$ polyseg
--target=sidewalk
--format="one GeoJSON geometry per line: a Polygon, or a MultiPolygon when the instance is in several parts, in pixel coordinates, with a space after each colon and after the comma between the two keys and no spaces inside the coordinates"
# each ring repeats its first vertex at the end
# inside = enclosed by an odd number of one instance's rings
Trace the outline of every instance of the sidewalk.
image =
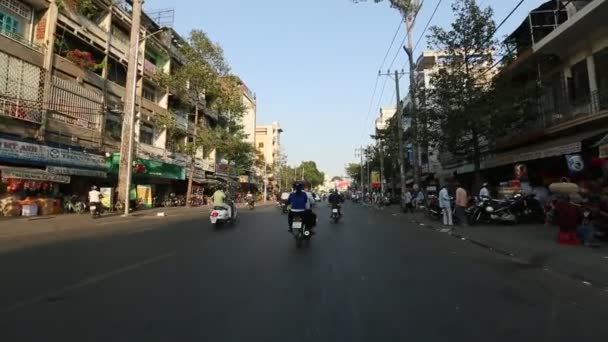
{"type": "Polygon", "coordinates": [[[0,241],[8,239],[19,238],[41,234],[49,233],[64,232],[72,230],[83,230],[93,226],[105,225],[139,219],[143,217],[156,217],[158,213],[162,212],[169,216],[191,213],[194,210],[208,213],[210,206],[203,206],[195,208],[177,207],[148,209],[134,212],[128,217],[121,216],[121,213],[113,212],[104,213],[100,218],[93,220],[88,212],[83,214],[67,214],[44,216],[9,218],[4,218],[0,219],[0,241]]]}
{"type": "Polygon", "coordinates": [[[557,227],[531,224],[509,225],[491,225],[457,226],[449,230],[438,221],[432,221],[421,212],[410,214],[401,213],[400,208],[394,205],[380,209],[395,215],[409,217],[422,227],[449,234],[454,237],[511,257],[517,258],[527,263],[531,266],[549,270],[588,283],[604,288],[608,290],[608,246],[596,248],[563,245],[556,243],[557,227]]]}

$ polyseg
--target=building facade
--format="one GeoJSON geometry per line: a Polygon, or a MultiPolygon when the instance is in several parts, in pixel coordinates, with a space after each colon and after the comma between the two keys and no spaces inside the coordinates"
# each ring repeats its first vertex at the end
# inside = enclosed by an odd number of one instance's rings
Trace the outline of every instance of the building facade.
{"type": "MultiPolygon", "coordinates": [[[[481,165],[483,178],[495,184],[517,177],[513,169],[524,166],[528,179],[545,184],[558,180],[562,177],[589,177],[598,172],[591,167],[602,154],[598,142],[608,131],[608,23],[605,19],[608,12],[608,0],[567,1],[552,0],[544,3],[529,13],[520,26],[504,41],[513,53],[513,60],[509,62],[497,77],[503,77],[516,86],[526,90],[530,101],[523,110],[534,118],[523,128],[514,129],[509,133],[493,142],[488,142],[481,165]],[[584,171],[574,171],[568,161],[572,155],[583,161],[584,171]]],[[[450,172],[465,174],[473,172],[473,166],[469,163],[462,161],[458,164],[450,164],[450,172]]]]}
{"type": "MultiPolygon", "coordinates": [[[[17,180],[7,176],[21,173],[22,180],[36,180],[51,183],[58,176],[64,180],[60,187],[63,193],[84,193],[91,184],[116,186],[116,154],[120,151],[122,126],[131,24],[131,5],[125,1],[93,0],[89,2],[46,0],[0,0],[0,136],[3,148],[0,152],[0,165],[5,168],[3,180],[17,180]]],[[[158,186],[157,195],[170,191],[178,192],[183,188],[187,169],[195,167],[195,180],[203,183],[206,175],[214,172],[214,153],[198,153],[194,166],[189,165],[181,147],[192,138],[195,124],[192,106],[156,83],[153,76],[159,72],[170,73],[184,63],[179,46],[187,43],[174,30],[162,28],[143,12],[136,89],[135,157],[134,182],[158,186]],[[171,117],[176,125],[168,131],[162,118],[171,117]]],[[[199,124],[214,125],[218,118],[202,99],[199,124]]]]}
{"type": "Polygon", "coordinates": [[[281,134],[283,131],[278,122],[274,122],[270,125],[261,125],[256,127],[256,134],[257,150],[262,154],[267,165],[274,165],[280,156],[281,147],[280,138],[281,134]]]}
{"type": "Polygon", "coordinates": [[[246,136],[244,140],[255,146],[256,140],[256,131],[257,109],[256,95],[243,83],[241,86],[243,95],[243,103],[245,107],[245,111],[243,115],[242,122],[243,130],[246,136]]]}

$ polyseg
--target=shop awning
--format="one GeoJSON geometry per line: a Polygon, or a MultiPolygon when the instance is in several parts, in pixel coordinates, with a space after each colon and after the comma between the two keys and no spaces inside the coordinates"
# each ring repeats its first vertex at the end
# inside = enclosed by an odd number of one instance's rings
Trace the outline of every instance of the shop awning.
{"type": "Polygon", "coordinates": [[[61,183],[69,184],[71,180],[70,176],[54,174],[41,169],[25,168],[12,167],[0,166],[0,171],[2,180],[11,179],[19,179],[50,182],[61,183]]]}
{"type": "Polygon", "coordinates": [[[577,153],[582,152],[582,141],[607,133],[605,128],[572,135],[528,146],[505,153],[499,154],[485,160],[481,168],[489,168],[521,162],[577,153]]]}

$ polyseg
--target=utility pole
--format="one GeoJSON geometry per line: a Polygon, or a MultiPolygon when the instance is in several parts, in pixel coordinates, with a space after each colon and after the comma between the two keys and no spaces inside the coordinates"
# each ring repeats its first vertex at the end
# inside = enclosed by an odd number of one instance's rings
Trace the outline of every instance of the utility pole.
{"type": "Polygon", "coordinates": [[[391,77],[395,81],[395,85],[397,106],[397,124],[398,130],[397,134],[398,140],[398,150],[399,154],[398,158],[400,175],[400,182],[401,194],[404,194],[406,190],[405,167],[404,162],[404,152],[403,135],[404,131],[403,122],[403,112],[402,103],[400,97],[399,79],[407,73],[403,70],[399,71],[395,70],[393,75],[388,71],[385,75],[379,72],[378,76],[384,76],[391,77]]]}
{"type": "MultiPolygon", "coordinates": [[[[418,138],[417,115],[417,86],[415,76],[416,66],[414,60],[413,33],[417,14],[419,13],[417,9],[414,13],[410,13],[405,19],[407,34],[407,46],[403,46],[408,58],[410,83],[409,87],[411,107],[411,122],[413,139],[412,143],[414,178],[414,182],[420,189],[420,174],[419,159],[418,138]]],[[[414,7],[418,9],[421,5],[418,0],[415,0],[414,7]]]]}
{"type": "Polygon", "coordinates": [[[364,183],[364,176],[363,157],[363,149],[361,146],[360,148],[355,150],[355,157],[360,157],[360,185],[359,185],[361,189],[359,190],[363,191],[364,183]]]}
{"type": "Polygon", "coordinates": [[[380,175],[381,189],[381,193],[382,197],[384,197],[385,191],[385,182],[384,157],[384,148],[381,142],[379,140],[378,146],[379,144],[380,160],[380,175]]]}
{"type": "Polygon", "coordinates": [[[186,207],[190,207],[191,205],[192,190],[193,184],[193,180],[195,168],[195,161],[197,150],[196,146],[197,146],[198,119],[199,117],[199,106],[198,101],[199,99],[197,94],[196,96],[195,106],[194,121],[194,127],[193,131],[194,139],[193,137],[194,150],[192,153],[190,160],[191,165],[188,178],[186,200],[186,207]]]}
{"type": "Polygon", "coordinates": [[[129,215],[129,198],[132,173],[133,151],[133,135],[135,119],[135,102],[137,82],[137,76],[139,53],[139,38],[142,6],[143,0],[133,0],[132,5],[132,23],[130,35],[130,45],[128,61],[127,82],[126,87],[122,128],[122,141],[120,155],[120,162],[118,180],[118,190],[119,200],[123,201],[125,209],[125,215],[129,215]]]}

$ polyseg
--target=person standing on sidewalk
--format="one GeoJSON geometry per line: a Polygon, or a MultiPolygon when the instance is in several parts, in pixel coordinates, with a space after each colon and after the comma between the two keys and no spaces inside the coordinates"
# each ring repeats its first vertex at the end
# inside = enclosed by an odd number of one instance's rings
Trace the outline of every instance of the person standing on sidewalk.
{"type": "Polygon", "coordinates": [[[466,218],[466,210],[468,203],[468,196],[466,191],[458,181],[455,186],[457,187],[455,195],[455,212],[458,219],[461,225],[467,225],[466,218]]]}
{"type": "Polygon", "coordinates": [[[442,210],[443,216],[443,224],[448,226],[452,226],[453,224],[451,204],[451,199],[446,185],[444,185],[440,191],[438,196],[439,206],[442,210]]]}

